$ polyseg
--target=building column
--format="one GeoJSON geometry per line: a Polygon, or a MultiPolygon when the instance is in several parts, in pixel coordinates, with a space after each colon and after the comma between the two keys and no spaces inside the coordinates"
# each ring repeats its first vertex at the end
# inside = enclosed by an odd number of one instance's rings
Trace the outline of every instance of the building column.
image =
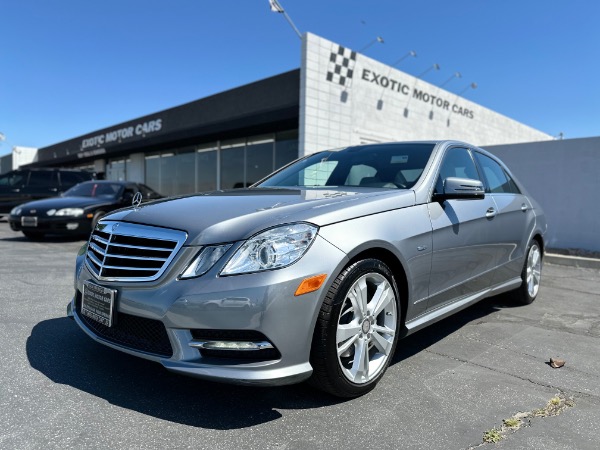
{"type": "Polygon", "coordinates": [[[101,174],[103,175],[98,177],[102,179],[105,175],[106,169],[106,160],[102,159],[98,159],[94,161],[94,171],[97,175],[101,174]]]}
{"type": "Polygon", "coordinates": [[[146,182],[145,181],[145,157],[144,153],[136,153],[131,155],[127,158],[131,160],[127,162],[127,170],[126,177],[127,181],[142,183],[146,182]]]}

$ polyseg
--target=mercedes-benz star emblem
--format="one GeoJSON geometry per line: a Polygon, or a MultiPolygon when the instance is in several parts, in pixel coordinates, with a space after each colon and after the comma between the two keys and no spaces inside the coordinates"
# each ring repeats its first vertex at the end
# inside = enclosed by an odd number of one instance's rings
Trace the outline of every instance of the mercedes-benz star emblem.
{"type": "Polygon", "coordinates": [[[141,193],[142,192],[136,192],[132,200],[132,206],[136,207],[135,208],[139,207],[142,202],[143,197],[141,193]]]}

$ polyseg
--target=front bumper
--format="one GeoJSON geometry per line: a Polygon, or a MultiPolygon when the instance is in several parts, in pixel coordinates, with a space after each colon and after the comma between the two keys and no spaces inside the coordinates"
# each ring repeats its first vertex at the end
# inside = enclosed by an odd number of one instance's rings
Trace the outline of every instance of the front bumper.
{"type": "Polygon", "coordinates": [[[92,220],[84,217],[73,218],[71,217],[38,217],[37,222],[37,226],[23,226],[21,220],[21,216],[14,216],[10,215],[8,219],[9,225],[13,231],[28,231],[36,233],[57,234],[68,234],[72,235],[87,234],[91,233],[91,228],[92,220]]]}
{"type": "Polygon", "coordinates": [[[233,246],[221,261],[206,274],[196,279],[178,280],[177,277],[197,252],[197,248],[183,247],[167,271],[156,282],[134,283],[101,282],[95,279],[84,263],[84,256],[78,257],[75,282],[76,294],[70,305],[75,321],[94,340],[120,351],[158,362],[171,371],[200,378],[239,384],[281,385],[299,382],[310,377],[312,370],[309,360],[314,325],[324,296],[337,273],[346,262],[346,255],[318,235],[308,252],[295,265],[274,271],[223,277],[217,274],[237,246],[233,246]],[[128,339],[114,339],[112,332],[101,330],[80,313],[80,301],[83,285],[86,280],[117,290],[116,306],[117,314],[126,320],[120,324],[141,323],[140,327],[148,325],[164,330],[171,352],[162,351],[163,346],[148,348],[128,339]],[[226,333],[260,333],[275,347],[278,356],[274,359],[264,358],[259,360],[209,356],[194,346],[194,335],[216,331],[226,333]],[[325,273],[329,276],[326,282],[318,291],[296,297],[294,293],[303,278],[325,273]]]}

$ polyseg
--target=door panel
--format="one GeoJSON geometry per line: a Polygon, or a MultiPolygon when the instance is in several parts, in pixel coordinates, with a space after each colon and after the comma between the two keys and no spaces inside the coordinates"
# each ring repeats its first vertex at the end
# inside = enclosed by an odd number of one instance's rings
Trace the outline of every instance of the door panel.
{"type": "Polygon", "coordinates": [[[496,264],[498,269],[492,284],[499,284],[520,276],[523,263],[523,259],[530,237],[528,230],[532,230],[535,222],[535,217],[532,206],[525,195],[521,194],[518,188],[506,170],[502,167],[500,163],[491,157],[480,152],[476,151],[474,155],[485,181],[486,190],[496,203],[497,215],[493,225],[493,233],[497,241],[497,259],[496,264]]]}
{"type": "MultiPolygon", "coordinates": [[[[431,201],[428,205],[432,227],[432,263],[430,283],[430,295],[427,310],[435,309],[446,303],[482,290],[490,286],[497,257],[493,227],[497,212],[494,200],[487,194],[484,199],[461,199],[438,201],[431,201]]],[[[435,185],[434,194],[443,194],[445,180],[450,177],[466,178],[483,181],[471,153],[467,148],[454,147],[446,150],[435,185]]]]}
{"type": "Polygon", "coordinates": [[[528,245],[529,235],[527,231],[532,229],[535,221],[533,210],[527,198],[521,194],[491,194],[497,206],[498,213],[493,225],[493,232],[497,241],[497,262],[498,270],[493,280],[493,284],[498,284],[520,276],[522,268],[524,254],[528,245]]]}
{"type": "Polygon", "coordinates": [[[496,217],[486,217],[486,213],[491,209],[495,209],[495,203],[491,197],[487,196],[482,200],[449,200],[442,203],[433,202],[428,204],[433,232],[433,247],[430,289],[430,296],[427,309],[434,309],[452,300],[484,289],[490,286],[497,257],[496,240],[492,228],[496,217]]]}

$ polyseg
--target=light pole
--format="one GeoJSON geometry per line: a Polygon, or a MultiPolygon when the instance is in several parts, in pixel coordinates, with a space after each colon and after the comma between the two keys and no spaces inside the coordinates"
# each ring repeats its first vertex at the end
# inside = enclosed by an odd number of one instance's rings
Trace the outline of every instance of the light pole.
{"type": "MultiPolygon", "coordinates": [[[[453,74],[438,87],[442,88],[456,78],[462,78],[462,76],[460,72],[456,72],[453,74]]],[[[433,103],[429,114],[429,119],[432,120],[434,115],[433,110],[433,103]]]]}
{"type": "Polygon", "coordinates": [[[360,48],[359,53],[362,53],[373,45],[377,43],[381,43],[382,44],[384,43],[384,39],[382,37],[378,36],[375,39],[370,42],[365,46],[361,49],[360,48]]]}
{"type": "Polygon", "coordinates": [[[434,69],[436,70],[440,70],[440,68],[439,64],[435,63],[433,65],[428,68],[416,77],[418,81],[420,79],[426,74],[430,71],[434,69]]]}
{"type": "Polygon", "coordinates": [[[417,57],[417,55],[416,51],[412,50],[408,52],[395,62],[391,65],[391,67],[395,67],[401,63],[404,60],[409,57],[417,57]]]}
{"type": "Polygon", "coordinates": [[[475,89],[478,87],[477,83],[473,82],[472,82],[457,94],[457,97],[460,96],[468,90],[471,89],[475,89]]]}
{"type": "Polygon", "coordinates": [[[269,0],[270,7],[272,12],[280,13],[284,15],[284,16],[288,22],[300,39],[302,39],[302,35],[289,16],[281,5],[278,0],[269,0]]]}
{"type": "MultiPolygon", "coordinates": [[[[459,92],[457,93],[454,102],[455,105],[459,97],[468,90],[471,89],[475,89],[478,87],[477,83],[473,82],[472,82],[459,92]]],[[[449,111],[447,119],[447,127],[451,126],[450,125],[450,117],[451,111],[449,111]]]]}
{"type": "Polygon", "coordinates": [[[462,76],[460,72],[455,72],[454,74],[445,81],[439,86],[440,88],[443,87],[456,78],[462,78],[462,76]]]}
{"type": "MultiPolygon", "coordinates": [[[[387,74],[387,78],[389,79],[392,69],[392,68],[397,66],[408,57],[417,57],[417,55],[416,51],[412,50],[411,50],[404,55],[390,66],[390,67],[387,74]]],[[[383,106],[383,96],[385,92],[386,87],[383,87],[382,90],[380,97],[377,102],[377,108],[378,110],[382,110],[383,106]]]]}
{"type": "MultiPolygon", "coordinates": [[[[419,80],[425,75],[432,70],[440,70],[440,65],[436,63],[433,64],[433,65],[427,68],[427,69],[417,76],[412,89],[413,93],[419,80]]],[[[409,111],[408,107],[412,98],[409,91],[409,98],[405,107],[404,112],[404,117],[408,118],[409,111]]]]}

